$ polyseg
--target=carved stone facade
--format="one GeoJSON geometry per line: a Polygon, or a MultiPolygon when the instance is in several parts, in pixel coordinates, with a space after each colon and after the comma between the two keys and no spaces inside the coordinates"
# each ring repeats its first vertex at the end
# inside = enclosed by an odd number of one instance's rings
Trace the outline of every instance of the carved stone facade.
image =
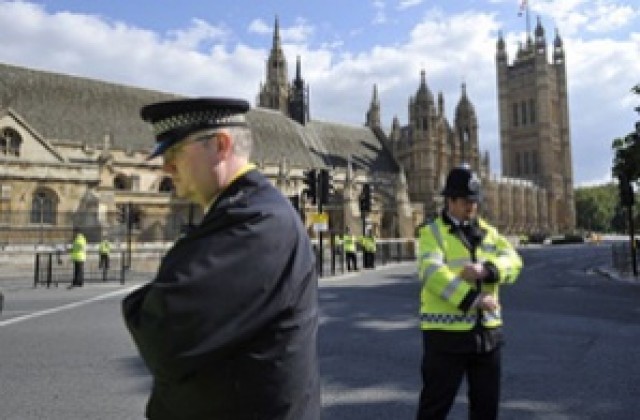
{"type": "Polygon", "coordinates": [[[496,57],[502,164],[504,176],[528,180],[542,189],[546,198],[537,209],[541,231],[567,232],[575,228],[575,214],[567,81],[565,57],[562,39],[557,32],[553,43],[552,61],[548,62],[548,52],[544,29],[538,18],[533,40],[528,36],[526,43],[517,52],[515,60],[509,65],[504,41],[501,35],[498,40],[496,57]]]}
{"type": "MultiPolygon", "coordinates": [[[[529,37],[525,47],[520,49],[513,64],[509,65],[502,35],[498,40],[496,58],[503,176],[489,174],[490,162],[488,153],[480,154],[477,116],[463,84],[461,96],[456,107],[453,127],[446,119],[443,96],[440,92],[436,102],[422,70],[418,90],[409,100],[409,122],[402,127],[396,116],[393,120],[387,143],[409,179],[409,195],[411,200],[423,204],[427,218],[434,217],[442,206],[441,190],[447,173],[453,167],[465,162],[480,174],[484,187],[483,214],[503,231],[513,233],[548,233],[571,232],[575,227],[575,219],[566,73],[562,41],[557,33],[554,41],[553,62],[548,64],[544,31],[539,20],[535,30],[535,43],[529,37]]],[[[380,129],[380,102],[376,86],[367,117],[367,126],[380,129]]]]}
{"type": "MultiPolygon", "coordinates": [[[[273,46],[266,68],[266,80],[257,97],[258,105],[246,116],[254,134],[254,162],[299,208],[313,236],[310,216],[318,209],[302,195],[304,171],[313,168],[330,170],[334,192],[323,210],[329,214],[331,231],[340,232],[347,226],[356,233],[367,227],[380,237],[414,237],[416,227],[437,212],[443,202],[440,193],[448,169],[465,161],[480,173],[484,186],[483,213],[500,228],[509,233],[570,231],[574,225],[571,163],[564,54],[560,38],[556,35],[552,65],[546,62],[544,34],[536,27],[536,40],[520,51],[513,65],[508,65],[503,38],[498,39],[497,63],[502,155],[504,177],[489,174],[489,156],[480,152],[477,115],[463,84],[452,125],[447,121],[442,93],[435,100],[422,71],[416,93],[409,98],[409,122],[402,127],[396,116],[387,135],[381,125],[379,89],[375,85],[364,127],[309,120],[308,88],[302,78],[301,63],[298,57],[295,80],[289,83],[276,20],[273,46]],[[373,187],[373,210],[362,218],[358,199],[365,183],[373,187]]],[[[140,240],[173,240],[176,234],[169,227],[186,224],[192,214],[198,219],[200,211],[173,196],[171,180],[162,173],[159,162],[145,160],[154,139],[148,126],[137,117],[140,107],[153,101],[175,99],[175,95],[0,64],[0,244],[23,240],[26,231],[39,231],[43,242],[69,240],[67,228],[93,227],[88,239],[95,240],[104,235],[120,236],[124,228],[116,218],[122,209],[131,205],[141,216],[134,235],[140,240]]]]}

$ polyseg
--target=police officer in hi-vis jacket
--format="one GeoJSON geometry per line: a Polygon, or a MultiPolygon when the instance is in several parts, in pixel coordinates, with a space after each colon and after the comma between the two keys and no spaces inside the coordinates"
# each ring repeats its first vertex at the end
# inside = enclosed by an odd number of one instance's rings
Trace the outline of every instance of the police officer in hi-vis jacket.
{"type": "Polygon", "coordinates": [[[507,239],[478,215],[478,208],[481,197],[480,179],[467,165],[451,169],[442,193],[445,199],[445,207],[439,217],[419,229],[419,254],[418,271],[422,284],[420,300],[420,323],[423,335],[422,386],[417,417],[418,420],[431,420],[446,419],[464,376],[468,380],[469,418],[476,420],[497,419],[500,394],[501,348],[503,342],[501,309],[499,297],[500,286],[515,282],[522,267],[522,260],[507,239]]]}

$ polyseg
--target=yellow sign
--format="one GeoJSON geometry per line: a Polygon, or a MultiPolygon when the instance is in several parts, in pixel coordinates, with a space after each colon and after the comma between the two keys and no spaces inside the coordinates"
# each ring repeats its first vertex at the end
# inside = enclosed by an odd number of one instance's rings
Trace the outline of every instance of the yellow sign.
{"type": "Polygon", "coordinates": [[[323,212],[324,213],[313,213],[310,215],[310,219],[313,226],[314,231],[319,232],[323,232],[328,230],[329,217],[327,213],[323,212]]]}

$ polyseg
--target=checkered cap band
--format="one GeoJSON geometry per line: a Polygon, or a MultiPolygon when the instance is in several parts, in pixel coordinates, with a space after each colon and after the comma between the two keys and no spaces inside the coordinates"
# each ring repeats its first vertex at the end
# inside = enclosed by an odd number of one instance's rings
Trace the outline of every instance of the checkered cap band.
{"type": "Polygon", "coordinates": [[[173,130],[186,127],[205,124],[209,126],[242,125],[247,123],[244,114],[232,113],[226,110],[213,109],[215,110],[205,110],[195,111],[173,115],[167,118],[158,121],[152,124],[154,135],[159,136],[173,130]]]}

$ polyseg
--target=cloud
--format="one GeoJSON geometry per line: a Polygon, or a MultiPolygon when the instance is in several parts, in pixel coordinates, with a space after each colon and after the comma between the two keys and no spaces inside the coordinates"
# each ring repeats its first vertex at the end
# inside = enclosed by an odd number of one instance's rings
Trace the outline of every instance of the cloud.
{"type": "Polygon", "coordinates": [[[423,3],[424,0],[401,0],[398,5],[398,10],[405,10],[419,5],[423,3]]]}
{"type": "Polygon", "coordinates": [[[372,3],[375,13],[374,17],[372,20],[372,24],[379,25],[387,23],[388,19],[386,13],[386,5],[385,1],[379,0],[374,0],[372,3]]]}
{"type": "Polygon", "coordinates": [[[533,11],[551,17],[558,27],[562,28],[562,32],[569,36],[581,36],[584,31],[595,33],[605,33],[618,30],[628,25],[639,16],[639,11],[628,5],[623,5],[618,1],[610,0],[539,0],[530,3],[533,11]]]}
{"type": "Polygon", "coordinates": [[[273,29],[272,25],[268,24],[262,19],[254,19],[249,25],[248,32],[253,33],[261,35],[270,35],[273,33],[273,29]]]}
{"type": "MultiPolygon", "coordinates": [[[[290,27],[286,27],[280,26],[280,34],[282,42],[301,43],[305,43],[315,30],[313,26],[307,24],[306,20],[302,18],[296,19],[296,24],[290,27]]],[[[267,35],[271,36],[273,33],[273,25],[267,23],[261,19],[255,19],[249,24],[248,31],[251,33],[255,33],[261,35],[267,35]]]]}
{"type": "MultiPolygon", "coordinates": [[[[461,93],[460,84],[466,80],[468,95],[475,107],[480,125],[480,147],[490,152],[494,173],[499,171],[500,155],[494,54],[497,31],[502,27],[511,59],[521,34],[506,30],[496,13],[446,13],[439,9],[429,9],[417,24],[407,27],[403,41],[380,43],[354,54],[342,40],[311,43],[317,29],[311,22],[299,18],[292,26],[280,28],[291,77],[297,55],[301,55],[303,77],[310,86],[311,118],[359,125],[363,124],[374,84],[379,88],[383,125],[389,127],[394,116],[407,125],[407,102],[419,87],[421,69],[426,69],[428,85],[434,95],[443,92],[446,114],[450,122],[461,93]]],[[[46,13],[41,5],[22,2],[0,1],[3,12],[0,17],[0,61],[25,66],[187,95],[218,95],[243,97],[254,103],[260,81],[264,81],[264,66],[269,50],[273,24],[255,18],[246,29],[249,33],[265,36],[268,47],[255,47],[238,42],[232,28],[195,19],[186,27],[160,33],[92,15],[65,13],[46,13]]],[[[563,38],[567,60],[575,180],[582,183],[606,178],[611,172],[610,140],[631,131],[638,116],[633,110],[640,102],[629,90],[640,81],[640,34],[636,32],[597,39],[595,29],[611,31],[624,25],[633,27],[634,22],[611,16],[608,23],[598,21],[592,12],[600,7],[611,7],[613,16],[625,8],[611,1],[561,0],[532,1],[545,21],[555,18],[563,38]]],[[[379,0],[371,3],[384,22],[387,2],[379,0]]],[[[551,47],[554,29],[547,24],[547,39],[551,47]]],[[[361,38],[371,28],[359,28],[361,38]]]]}

